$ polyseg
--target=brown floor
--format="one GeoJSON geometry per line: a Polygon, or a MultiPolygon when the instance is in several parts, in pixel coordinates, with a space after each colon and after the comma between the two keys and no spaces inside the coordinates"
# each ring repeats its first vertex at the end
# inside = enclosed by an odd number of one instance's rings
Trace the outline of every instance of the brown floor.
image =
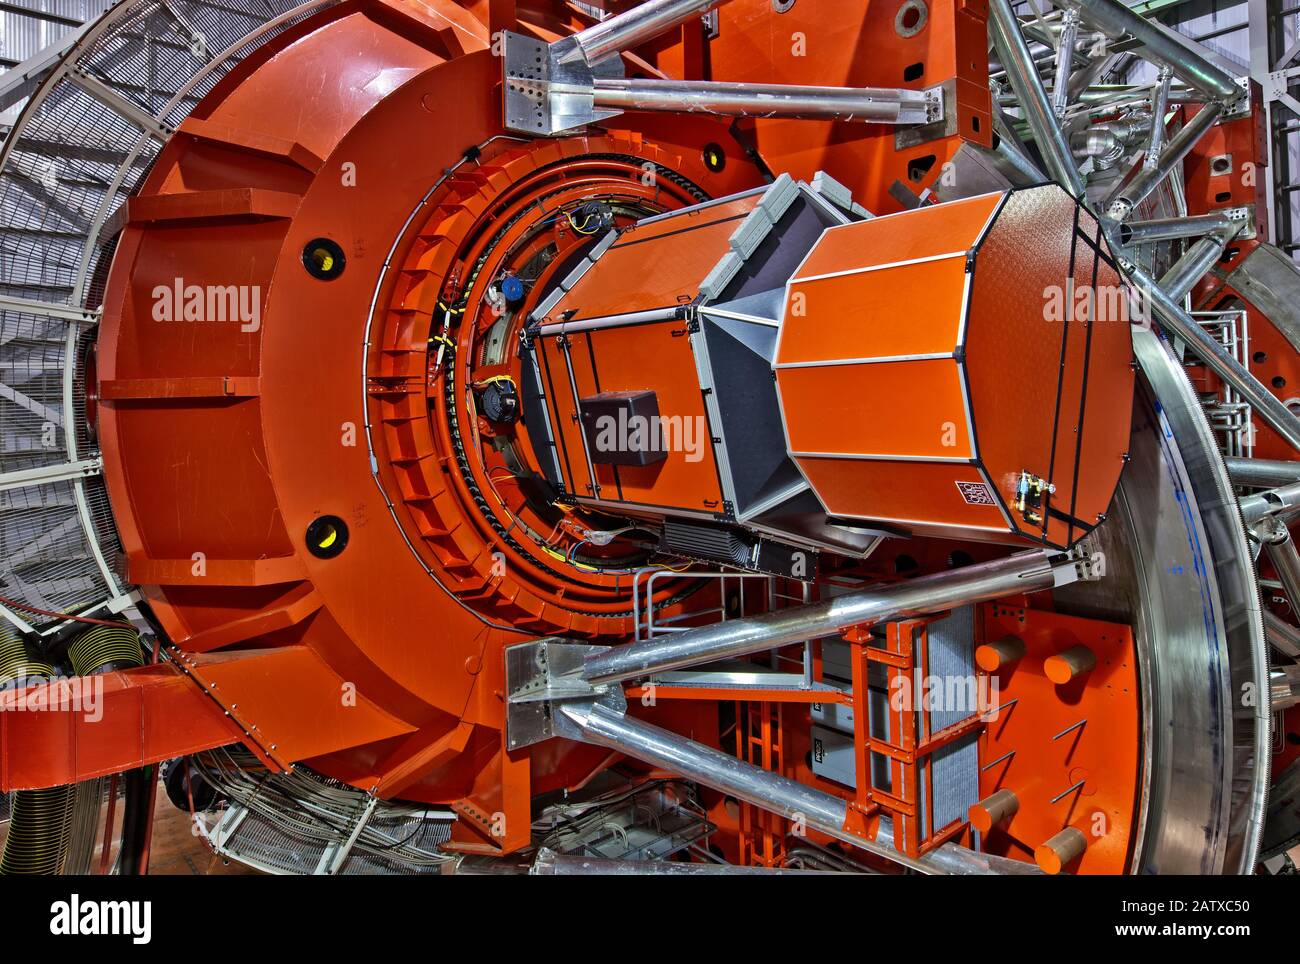
{"type": "MultiPolygon", "coordinates": [[[[260,872],[236,862],[227,862],[212,853],[204,839],[196,834],[189,814],[177,809],[168,799],[164,790],[160,784],[155,805],[149,869],[149,875],[252,875],[260,872]]],[[[122,806],[120,798],[115,809],[113,836],[110,846],[109,867],[116,860],[120,839],[122,806]]],[[[103,840],[102,828],[95,846],[92,873],[98,873],[103,840]]],[[[9,825],[7,820],[0,824],[0,847],[8,833],[9,825]]]]}

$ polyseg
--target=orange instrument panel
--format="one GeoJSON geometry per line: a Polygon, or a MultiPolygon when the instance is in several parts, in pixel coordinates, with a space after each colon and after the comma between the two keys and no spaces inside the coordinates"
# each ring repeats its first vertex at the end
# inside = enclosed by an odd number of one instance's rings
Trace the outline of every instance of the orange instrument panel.
{"type": "Polygon", "coordinates": [[[775,367],[790,452],[831,516],[865,520],[917,533],[992,538],[1014,536],[1057,548],[1070,547],[1102,521],[1126,457],[1132,389],[1130,302],[1095,221],[1063,190],[1049,186],[991,194],[827,230],[788,285],[775,367]]]}
{"type": "Polygon", "coordinates": [[[544,335],[537,340],[537,354],[545,382],[552,429],[558,441],[569,494],[580,500],[615,505],[621,510],[637,507],[717,514],[723,513],[723,498],[703,399],[700,393],[685,320],[674,319],[544,335]],[[598,399],[640,392],[650,394],[657,404],[653,412],[614,408],[592,417],[598,399]],[[621,451],[644,449],[664,457],[647,459],[644,464],[614,460],[621,451]]]}
{"type": "Polygon", "coordinates": [[[1094,220],[1057,186],[996,193],[867,220],[839,186],[816,178],[817,188],[783,176],[770,187],[643,221],[601,238],[533,312],[528,344],[533,366],[534,424],[545,425],[535,447],[555,454],[551,482],[571,498],[617,508],[740,523],[793,544],[827,546],[845,538],[915,533],[1071,547],[1102,520],[1125,460],[1133,383],[1128,298],[1094,220]]]}

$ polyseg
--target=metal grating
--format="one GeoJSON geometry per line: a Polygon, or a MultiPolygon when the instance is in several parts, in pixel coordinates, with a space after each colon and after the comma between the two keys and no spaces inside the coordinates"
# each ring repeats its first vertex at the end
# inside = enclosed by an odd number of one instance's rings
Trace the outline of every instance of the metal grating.
{"type": "MultiPolygon", "coordinates": [[[[963,690],[956,695],[969,698],[948,701],[946,697],[930,714],[931,732],[941,730],[967,719],[978,710],[973,699],[973,686],[967,691],[964,684],[977,680],[974,662],[975,606],[965,606],[954,610],[949,615],[928,624],[928,674],[944,681],[957,683],[963,690]]],[[[965,821],[968,809],[979,800],[979,763],[978,732],[936,750],[932,758],[931,773],[934,800],[932,810],[933,827],[938,830],[957,820],[965,821]]]]}
{"type": "Polygon", "coordinates": [[[197,761],[205,779],[231,802],[210,827],[201,828],[215,852],[268,873],[288,875],[435,874],[453,857],[439,850],[449,839],[455,815],[449,811],[379,800],[358,789],[314,773],[300,765],[286,774],[267,774],[246,751],[214,751],[197,761]]]}

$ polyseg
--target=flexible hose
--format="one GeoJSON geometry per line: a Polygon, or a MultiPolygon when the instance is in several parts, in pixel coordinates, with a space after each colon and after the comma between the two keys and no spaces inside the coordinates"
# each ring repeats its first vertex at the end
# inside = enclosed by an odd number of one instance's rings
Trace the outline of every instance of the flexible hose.
{"type": "MultiPolygon", "coordinates": [[[[71,788],[64,786],[16,792],[13,799],[10,824],[0,862],[0,874],[58,874],[67,842],[71,802],[71,788]]],[[[31,651],[22,638],[7,628],[0,628],[0,686],[15,683],[19,685],[47,680],[54,676],[54,667],[31,651]]]]}
{"type": "Polygon", "coordinates": [[[112,626],[97,626],[74,637],[68,648],[68,655],[74,671],[78,676],[87,676],[106,671],[140,666],[143,662],[139,638],[134,629],[112,626]]]}
{"type": "MultiPolygon", "coordinates": [[[[16,792],[14,796],[10,825],[0,862],[0,875],[21,874],[57,874],[63,869],[72,829],[72,814],[75,786],[69,785],[16,792]]],[[[141,665],[143,661],[137,633],[126,627],[98,626],[75,637],[68,647],[68,657],[77,676],[88,676],[107,670],[141,665]]],[[[0,686],[16,681],[36,682],[53,678],[56,674],[51,664],[37,654],[16,634],[5,628],[0,628],[0,686]]]]}

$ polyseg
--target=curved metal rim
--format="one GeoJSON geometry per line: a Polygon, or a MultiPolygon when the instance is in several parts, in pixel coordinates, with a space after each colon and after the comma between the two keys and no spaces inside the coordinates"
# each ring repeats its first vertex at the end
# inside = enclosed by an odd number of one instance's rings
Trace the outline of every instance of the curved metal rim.
{"type": "MultiPolygon", "coordinates": [[[[1267,799],[1271,720],[1267,703],[1269,668],[1256,575],[1238,504],[1217,444],[1183,367],[1172,357],[1164,342],[1147,329],[1134,331],[1134,347],[1154,401],[1171,483],[1179,490],[1205,618],[1204,683],[1213,686],[1218,740],[1205,771],[1197,772],[1184,755],[1175,762],[1160,736],[1186,708],[1171,702],[1160,673],[1170,673],[1188,653],[1174,649],[1185,641],[1158,630],[1146,633],[1143,678],[1148,765],[1142,779],[1146,809],[1142,823],[1167,815],[1180,780],[1217,780],[1223,799],[1204,819],[1212,846],[1202,873],[1251,873],[1255,867],[1267,799]]],[[[1158,871],[1169,856],[1160,839],[1146,833],[1134,855],[1134,871],[1158,871]]],[[[1138,559],[1149,581],[1163,578],[1163,559],[1138,559]]]]}

